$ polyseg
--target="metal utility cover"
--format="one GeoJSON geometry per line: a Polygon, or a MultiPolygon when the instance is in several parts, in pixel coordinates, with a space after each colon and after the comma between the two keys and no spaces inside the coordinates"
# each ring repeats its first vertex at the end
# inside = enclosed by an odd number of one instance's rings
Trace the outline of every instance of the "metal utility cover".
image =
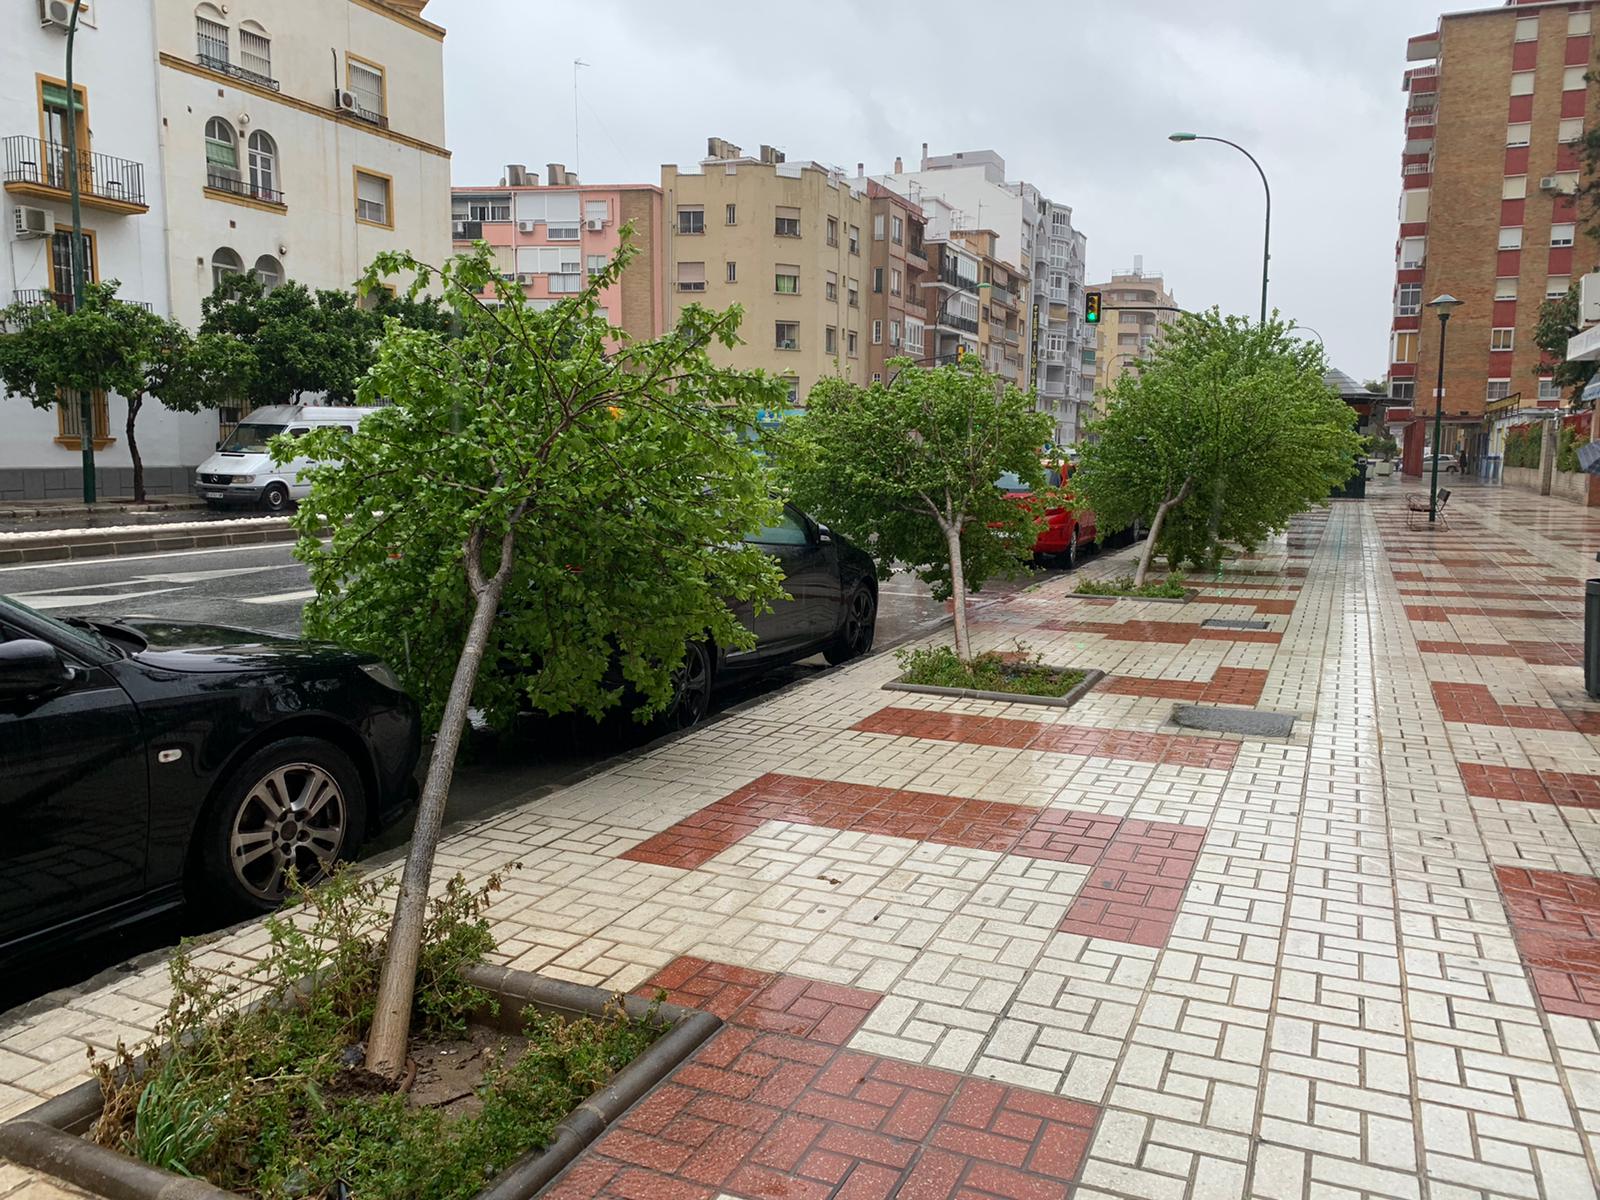
{"type": "Polygon", "coordinates": [[[1202,628],[1235,630],[1246,631],[1267,630],[1271,627],[1267,622],[1256,620],[1208,619],[1201,623],[1202,628]]]}
{"type": "Polygon", "coordinates": [[[1193,705],[1176,705],[1173,712],[1173,722],[1182,727],[1207,731],[1271,737],[1286,737],[1291,736],[1296,714],[1261,710],[1193,705]]]}

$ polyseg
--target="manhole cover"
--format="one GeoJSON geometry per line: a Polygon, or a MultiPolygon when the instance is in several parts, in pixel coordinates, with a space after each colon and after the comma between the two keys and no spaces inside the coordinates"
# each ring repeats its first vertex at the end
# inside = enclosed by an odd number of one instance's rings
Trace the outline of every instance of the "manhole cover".
{"type": "Polygon", "coordinates": [[[1271,627],[1267,622],[1256,620],[1208,619],[1201,623],[1201,628],[1235,630],[1244,631],[1267,630],[1271,627]]]}
{"type": "Polygon", "coordinates": [[[1289,737],[1297,714],[1260,710],[1193,705],[1176,705],[1173,712],[1173,721],[1181,727],[1207,731],[1271,737],[1289,737]]]}

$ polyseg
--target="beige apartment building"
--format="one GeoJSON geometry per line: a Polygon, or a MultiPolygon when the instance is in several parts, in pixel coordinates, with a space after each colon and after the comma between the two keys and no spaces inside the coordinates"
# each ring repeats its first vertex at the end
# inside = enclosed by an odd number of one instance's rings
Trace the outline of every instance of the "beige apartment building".
{"type": "Polygon", "coordinates": [[[1089,291],[1098,290],[1102,296],[1101,320],[1097,328],[1095,354],[1095,392],[1098,410],[1103,411],[1105,393],[1126,372],[1152,356],[1163,329],[1177,320],[1179,310],[1161,275],[1146,275],[1140,262],[1131,269],[1114,274],[1108,282],[1089,284],[1089,291]]]}
{"type": "Polygon", "coordinates": [[[786,163],[783,154],[765,145],[754,158],[721,138],[709,138],[707,157],[693,170],[663,165],[661,183],[665,214],[664,269],[669,325],[686,304],[696,303],[720,310],[737,303],[745,310],[739,344],[730,352],[714,346],[712,354],[727,365],[768,371],[789,380],[789,405],[800,408],[812,386],[822,377],[838,375],[860,384],[869,381],[869,359],[872,208],[865,183],[813,162],[786,163]]]}

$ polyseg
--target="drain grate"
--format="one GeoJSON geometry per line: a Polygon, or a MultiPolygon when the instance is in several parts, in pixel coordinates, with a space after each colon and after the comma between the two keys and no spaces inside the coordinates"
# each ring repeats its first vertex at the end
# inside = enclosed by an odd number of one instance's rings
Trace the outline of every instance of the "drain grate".
{"type": "Polygon", "coordinates": [[[1173,711],[1173,720],[1179,727],[1206,731],[1270,737],[1289,737],[1298,714],[1261,710],[1193,705],[1176,705],[1173,711]]]}
{"type": "Polygon", "coordinates": [[[1202,628],[1244,631],[1263,631],[1270,629],[1269,622],[1255,620],[1216,619],[1205,619],[1201,624],[1202,628]]]}

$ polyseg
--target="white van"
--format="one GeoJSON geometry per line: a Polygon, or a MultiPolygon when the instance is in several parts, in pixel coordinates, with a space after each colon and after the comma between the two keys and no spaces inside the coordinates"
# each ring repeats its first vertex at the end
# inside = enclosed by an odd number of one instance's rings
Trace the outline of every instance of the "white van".
{"type": "Polygon", "coordinates": [[[371,408],[286,405],[261,407],[246,415],[217,449],[197,470],[195,490],[209,507],[217,508],[229,504],[258,504],[273,512],[280,512],[309,493],[309,485],[300,474],[315,463],[310,458],[298,457],[280,466],[274,462],[268,448],[272,438],[284,433],[295,437],[332,425],[353,431],[362,419],[378,410],[371,408]]]}

